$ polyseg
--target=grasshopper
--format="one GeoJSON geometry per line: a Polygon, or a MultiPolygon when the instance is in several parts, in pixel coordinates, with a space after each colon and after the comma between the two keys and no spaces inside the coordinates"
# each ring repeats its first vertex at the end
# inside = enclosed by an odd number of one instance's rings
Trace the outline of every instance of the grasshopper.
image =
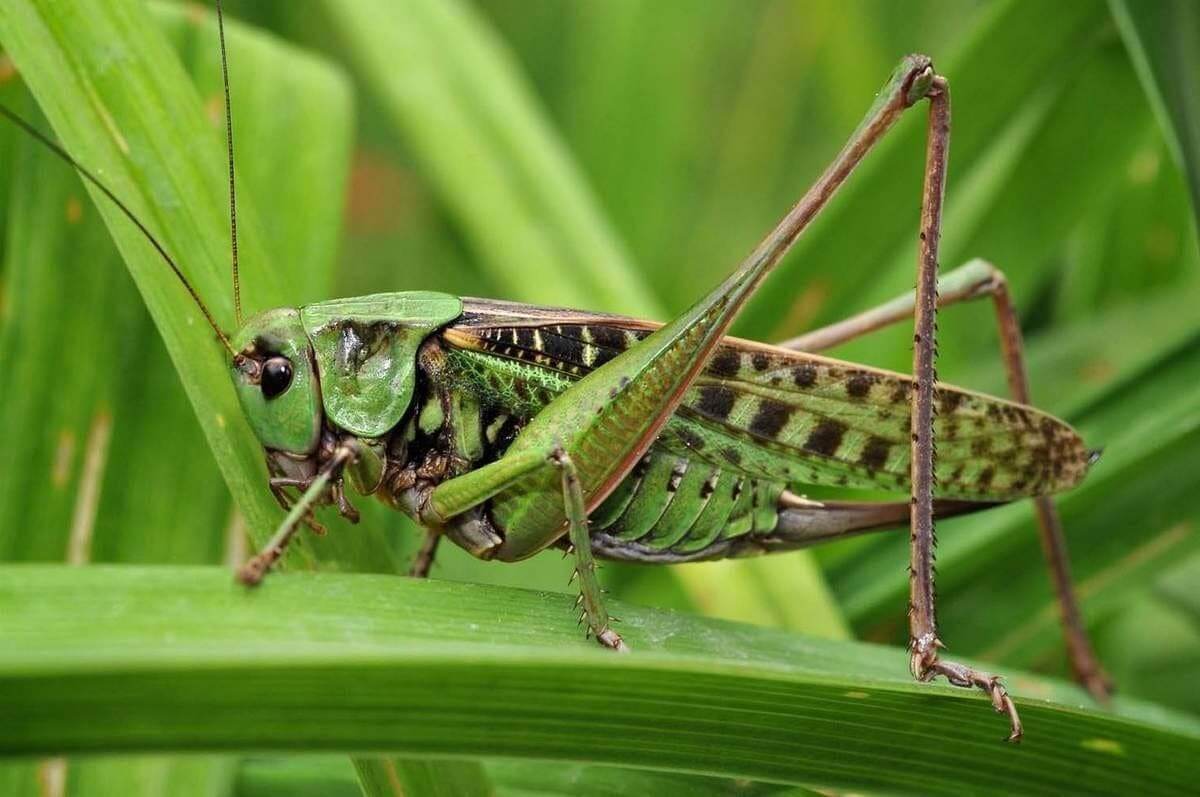
{"type": "Polygon", "coordinates": [[[613,315],[421,292],[388,293],[268,310],[243,319],[238,276],[234,155],[224,29],[219,0],[216,4],[224,79],[234,302],[238,329],[227,335],[170,254],[119,197],[61,147],[5,107],[0,112],[74,167],[134,223],[188,292],[229,356],[230,375],[248,422],[264,448],[272,492],[287,514],[271,540],[236,573],[247,586],[260,583],[302,526],[320,530],[313,510],[327,504],[352,521],[359,519],[348,493],[371,496],[412,517],[427,533],[411,574],[426,577],[443,536],[481,559],[516,562],[555,545],[574,557],[582,624],[604,647],[629,650],[610,618],[596,575],[596,559],[673,563],[787,551],[842,537],[909,524],[910,530],[910,672],[920,682],[943,676],[953,685],[980,689],[1009,721],[1009,740],[1018,741],[1023,732],[1016,706],[999,677],[941,658],[934,590],[934,520],[1025,498],[1034,498],[1050,572],[1061,604],[1064,635],[1077,678],[1099,697],[1110,688],[1089,642],[1073,590],[1061,527],[1051,496],[1079,484],[1097,456],[1068,424],[1031,406],[1018,321],[1001,271],[975,260],[939,279],[938,252],[950,133],[950,84],[924,55],[903,58],[860,124],[823,174],[729,277],[666,325],[613,315]],[[775,345],[726,337],[740,309],[865,156],[909,108],[928,102],[928,130],[915,291],[850,319],[775,345]],[[1011,401],[938,383],[935,373],[937,306],[989,297],[995,306],[1011,401]],[[819,351],[910,317],[914,320],[913,373],[904,375],[823,357],[819,351]],[[887,490],[908,495],[908,501],[812,501],[802,495],[808,485],[887,490]]]}

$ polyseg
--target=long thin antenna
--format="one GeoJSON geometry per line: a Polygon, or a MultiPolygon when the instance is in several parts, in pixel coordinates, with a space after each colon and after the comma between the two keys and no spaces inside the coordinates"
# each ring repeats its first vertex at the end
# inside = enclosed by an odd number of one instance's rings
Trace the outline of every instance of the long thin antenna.
{"type": "Polygon", "coordinates": [[[229,187],[232,277],[236,325],[240,328],[242,324],[242,313],[239,272],[234,151],[230,88],[224,30],[221,0],[215,0],[223,81],[229,187]]]}
{"type": "Polygon", "coordinates": [[[232,356],[236,354],[228,337],[221,329],[195,289],[186,278],[178,266],[151,232],[122,201],[109,188],[57,143],[4,105],[0,104],[0,113],[26,132],[71,166],[84,178],[98,189],[129,219],[156,250],[185,288],[223,345],[232,356]]]}

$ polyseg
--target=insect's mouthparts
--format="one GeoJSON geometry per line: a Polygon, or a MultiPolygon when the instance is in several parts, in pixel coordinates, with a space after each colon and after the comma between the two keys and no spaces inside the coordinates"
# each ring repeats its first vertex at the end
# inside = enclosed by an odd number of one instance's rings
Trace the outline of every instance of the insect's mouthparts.
{"type": "Polygon", "coordinates": [[[261,365],[257,360],[240,353],[234,356],[233,361],[233,366],[251,382],[255,382],[260,377],[261,365]]]}

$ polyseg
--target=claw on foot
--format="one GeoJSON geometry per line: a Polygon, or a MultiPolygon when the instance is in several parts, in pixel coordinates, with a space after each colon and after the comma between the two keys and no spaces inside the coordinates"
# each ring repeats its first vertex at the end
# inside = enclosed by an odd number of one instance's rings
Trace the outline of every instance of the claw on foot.
{"type": "Polygon", "coordinates": [[[604,646],[612,649],[619,653],[626,653],[630,652],[630,648],[624,642],[620,635],[610,628],[605,628],[596,634],[596,638],[599,643],[604,646]]]}
{"type": "Polygon", "coordinates": [[[1076,679],[1100,704],[1107,705],[1111,700],[1115,690],[1114,684],[1106,672],[1101,669],[1096,669],[1090,672],[1076,672],[1076,679]]]}
{"type": "Polygon", "coordinates": [[[334,484],[331,488],[332,495],[340,515],[352,524],[357,524],[360,520],[360,515],[356,508],[350,503],[340,482],[334,484]]]}
{"type": "Polygon", "coordinates": [[[311,530],[316,536],[324,536],[328,533],[325,526],[316,520],[311,511],[302,518],[301,523],[311,530]]]}
{"type": "Polygon", "coordinates": [[[987,694],[995,711],[1008,716],[1010,723],[1010,733],[1006,740],[1015,743],[1019,742],[1023,735],[1023,728],[1014,702],[1003,685],[1001,677],[973,669],[961,664],[940,660],[937,649],[944,648],[943,643],[934,636],[929,635],[913,641],[911,651],[910,666],[913,676],[920,682],[930,682],[938,675],[944,676],[951,685],[966,688],[977,688],[987,694]]]}
{"type": "Polygon", "coordinates": [[[249,560],[237,570],[236,577],[241,584],[248,587],[254,587],[261,583],[272,563],[260,553],[249,560]]]}

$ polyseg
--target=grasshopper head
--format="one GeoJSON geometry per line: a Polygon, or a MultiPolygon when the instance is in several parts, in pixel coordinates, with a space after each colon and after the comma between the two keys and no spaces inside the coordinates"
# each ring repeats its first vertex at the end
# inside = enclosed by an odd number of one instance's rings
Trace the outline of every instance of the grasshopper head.
{"type": "Polygon", "coordinates": [[[235,354],[232,365],[232,374],[237,394],[250,425],[265,448],[297,455],[309,455],[316,449],[319,439],[323,409],[311,343],[301,322],[300,312],[295,309],[275,309],[257,315],[247,320],[233,339],[235,354]]]}

